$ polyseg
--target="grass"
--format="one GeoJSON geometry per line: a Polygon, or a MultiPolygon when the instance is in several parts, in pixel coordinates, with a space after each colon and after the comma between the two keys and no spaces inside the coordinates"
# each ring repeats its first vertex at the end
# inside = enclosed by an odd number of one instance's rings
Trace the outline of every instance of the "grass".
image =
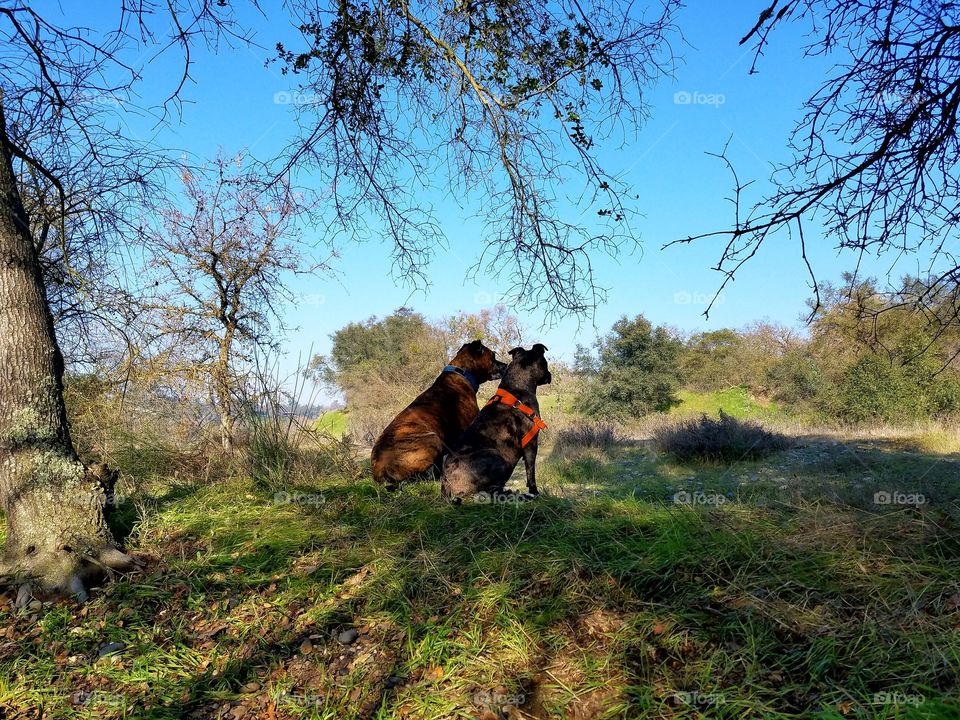
{"type": "Polygon", "coordinates": [[[937,454],[941,455],[960,454],[960,432],[955,428],[948,429],[942,428],[931,428],[918,433],[912,440],[913,448],[922,453],[937,454]]]}
{"type": "Polygon", "coordinates": [[[882,442],[822,442],[797,447],[762,461],[690,466],[637,444],[540,449],[539,483],[546,496],[526,504],[445,506],[433,482],[382,495],[367,478],[306,477],[277,491],[242,477],[197,485],[144,484],[141,515],[130,541],[147,565],[141,574],[112,583],[83,608],[66,603],[15,613],[7,597],[0,605],[0,705],[9,717],[52,718],[499,718],[871,718],[960,719],[957,697],[960,668],[960,536],[958,524],[960,461],[892,449],[882,442]],[[927,502],[919,507],[874,504],[875,492],[921,493],[927,502]],[[123,643],[118,653],[97,658],[106,642],[123,643]],[[342,645],[336,638],[352,628],[357,641],[342,645]]]}
{"type": "Polygon", "coordinates": [[[715,416],[722,410],[727,414],[735,418],[771,419],[782,417],[786,414],[774,403],[763,403],[752,397],[745,387],[733,387],[725,390],[712,392],[698,392],[682,390],[677,393],[681,404],[670,410],[670,415],[683,418],[690,417],[698,417],[702,415],[715,416]]]}
{"type": "Polygon", "coordinates": [[[314,429],[319,432],[326,433],[335,437],[341,437],[346,433],[348,419],[346,410],[330,410],[319,416],[315,422],[314,429]]]}

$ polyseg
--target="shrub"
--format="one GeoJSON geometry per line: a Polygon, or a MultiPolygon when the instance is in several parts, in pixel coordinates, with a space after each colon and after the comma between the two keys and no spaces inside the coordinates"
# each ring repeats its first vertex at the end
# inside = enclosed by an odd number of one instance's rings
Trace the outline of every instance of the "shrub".
{"type": "Polygon", "coordinates": [[[866,355],[858,360],[844,371],[837,385],[837,393],[825,400],[828,409],[834,417],[851,424],[861,424],[869,422],[888,422],[917,417],[921,413],[918,404],[922,402],[922,396],[916,387],[905,378],[899,368],[874,355],[866,355]]]}
{"type": "Polygon", "coordinates": [[[936,417],[944,419],[954,419],[960,416],[960,380],[953,376],[946,376],[934,385],[932,392],[933,413],[936,417]]]}
{"type": "Polygon", "coordinates": [[[561,452],[566,450],[580,448],[596,448],[606,451],[610,450],[622,441],[614,424],[607,422],[583,422],[571,427],[565,428],[556,433],[555,449],[561,452]]]}
{"type": "Polygon", "coordinates": [[[625,317],[617,321],[609,334],[595,343],[596,357],[580,346],[577,352],[576,367],[585,380],[575,402],[575,408],[588,416],[624,420],[640,417],[651,412],[666,411],[679,404],[676,394],[681,383],[680,355],[683,347],[682,342],[666,327],[654,327],[641,315],[631,320],[625,317]]]}
{"type": "Polygon", "coordinates": [[[655,444],[660,451],[669,453],[679,460],[684,461],[694,460],[730,462],[763,458],[775,452],[789,448],[792,444],[789,439],[779,434],[771,432],[754,423],[738,420],[721,411],[718,420],[704,415],[699,418],[661,427],[653,432],[655,444]]]}
{"type": "Polygon", "coordinates": [[[773,396],[777,401],[790,405],[802,405],[814,400],[826,382],[823,372],[815,359],[799,351],[791,351],[778,360],[765,374],[773,396]]]}

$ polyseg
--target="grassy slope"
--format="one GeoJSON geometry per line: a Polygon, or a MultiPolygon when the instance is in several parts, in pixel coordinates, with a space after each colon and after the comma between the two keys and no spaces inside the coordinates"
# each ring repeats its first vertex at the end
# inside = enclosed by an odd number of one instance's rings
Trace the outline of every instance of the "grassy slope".
{"type": "Polygon", "coordinates": [[[156,487],[131,541],[150,562],[142,576],[114,583],[81,610],[67,604],[18,614],[0,606],[0,703],[12,718],[42,707],[47,717],[211,718],[229,712],[235,718],[495,718],[494,709],[518,718],[957,718],[957,678],[960,673],[960,544],[957,521],[959,463],[872,446],[824,444],[789,451],[766,462],[720,467],[681,466],[634,446],[613,453],[542,454],[541,484],[549,496],[528,504],[449,507],[438,502],[436,483],[381,497],[369,482],[324,478],[300,487],[259,488],[242,478],[206,486],[156,487]],[[920,510],[877,507],[870,501],[878,488],[922,492],[933,502],[920,510]],[[719,494],[729,500],[718,506],[681,506],[671,501],[678,490],[719,494]],[[108,640],[125,644],[120,654],[97,660],[98,649],[108,640]],[[300,504],[275,503],[275,490],[306,493],[300,504]],[[333,636],[350,627],[359,631],[358,641],[344,647],[333,636]],[[886,703],[874,693],[899,694],[901,703],[886,703]]]}
{"type": "Polygon", "coordinates": [[[682,389],[678,394],[681,404],[671,410],[670,415],[681,417],[697,416],[704,414],[715,417],[721,409],[726,413],[737,418],[750,418],[759,419],[781,417],[785,414],[774,403],[762,404],[751,397],[746,389],[741,387],[734,387],[721,391],[701,393],[682,389]]]}
{"type": "Polygon", "coordinates": [[[343,410],[331,410],[318,417],[315,423],[315,430],[322,433],[327,433],[338,438],[343,436],[347,429],[347,413],[343,410]]]}

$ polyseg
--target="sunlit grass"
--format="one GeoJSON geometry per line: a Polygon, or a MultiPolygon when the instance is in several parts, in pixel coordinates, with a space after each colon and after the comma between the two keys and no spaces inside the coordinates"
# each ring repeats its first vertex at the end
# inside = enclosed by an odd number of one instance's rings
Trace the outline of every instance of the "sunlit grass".
{"type": "Polygon", "coordinates": [[[736,418],[753,418],[758,419],[779,417],[785,414],[774,402],[761,402],[751,396],[745,387],[733,387],[725,390],[713,392],[696,392],[682,389],[677,395],[681,403],[670,411],[671,416],[687,417],[705,414],[711,417],[717,416],[721,410],[736,418]]]}
{"type": "Polygon", "coordinates": [[[316,419],[314,429],[320,432],[329,434],[335,437],[341,437],[346,433],[348,420],[347,412],[344,410],[331,410],[322,414],[316,419]]]}
{"type": "Polygon", "coordinates": [[[83,608],[65,604],[20,614],[3,605],[0,618],[0,703],[12,713],[43,708],[49,717],[185,718],[227,716],[289,718],[478,718],[505,711],[519,718],[958,718],[955,702],[960,663],[957,503],[958,462],[871,446],[812,443],[757,462],[686,465],[629,442],[618,447],[542,449],[540,483],[545,496],[531,503],[451,507],[440,502],[436,483],[415,484],[393,494],[381,493],[368,479],[308,478],[268,489],[242,477],[167,491],[158,486],[130,541],[149,564],[141,575],[112,583],[83,608]],[[924,493],[930,502],[920,507],[876,505],[873,494],[882,489],[924,493]],[[98,660],[98,649],[108,642],[123,643],[122,651],[98,660]],[[353,628],[360,636],[345,646],[336,636],[353,628]]]}

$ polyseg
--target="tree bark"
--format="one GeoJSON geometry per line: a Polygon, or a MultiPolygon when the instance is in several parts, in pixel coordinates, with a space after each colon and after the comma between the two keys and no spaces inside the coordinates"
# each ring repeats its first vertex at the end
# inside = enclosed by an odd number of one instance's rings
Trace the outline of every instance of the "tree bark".
{"type": "Polygon", "coordinates": [[[0,95],[0,505],[5,513],[7,535],[0,571],[6,581],[36,581],[42,588],[85,596],[84,584],[108,568],[126,568],[131,559],[117,550],[105,520],[106,494],[95,476],[88,473],[76,454],[70,435],[63,397],[64,361],[55,337],[54,325],[12,163],[12,146],[6,131],[6,120],[0,95]]]}
{"type": "Polygon", "coordinates": [[[232,345],[236,332],[236,327],[231,323],[226,323],[224,336],[220,338],[218,358],[213,369],[213,381],[220,419],[220,429],[222,450],[225,455],[232,455],[235,448],[236,424],[236,413],[232,391],[234,386],[230,365],[232,345]]]}

